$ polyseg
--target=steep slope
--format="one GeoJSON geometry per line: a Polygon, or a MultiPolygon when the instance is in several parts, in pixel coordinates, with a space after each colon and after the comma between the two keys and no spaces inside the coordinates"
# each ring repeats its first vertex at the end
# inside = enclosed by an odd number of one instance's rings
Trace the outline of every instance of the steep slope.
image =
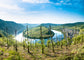
{"type": "Polygon", "coordinates": [[[10,34],[14,34],[15,30],[19,31],[25,28],[24,27],[24,26],[20,24],[10,21],[5,21],[1,19],[0,20],[0,30],[6,31],[6,32],[10,34]]]}

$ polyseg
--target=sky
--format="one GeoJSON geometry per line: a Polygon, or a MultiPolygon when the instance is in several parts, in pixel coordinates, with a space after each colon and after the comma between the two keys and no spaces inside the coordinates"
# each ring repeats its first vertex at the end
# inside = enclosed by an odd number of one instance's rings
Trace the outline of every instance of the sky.
{"type": "Polygon", "coordinates": [[[2,19],[6,21],[13,21],[17,23],[29,23],[33,24],[48,23],[62,24],[67,23],[82,22],[84,22],[84,0],[0,0],[0,19],[2,19]]]}

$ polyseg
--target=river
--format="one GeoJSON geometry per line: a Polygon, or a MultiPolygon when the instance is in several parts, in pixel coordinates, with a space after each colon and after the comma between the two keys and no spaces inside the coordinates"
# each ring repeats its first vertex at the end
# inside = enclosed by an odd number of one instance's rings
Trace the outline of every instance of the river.
{"type": "MultiPolygon", "coordinates": [[[[59,41],[63,39],[64,37],[64,35],[60,32],[55,30],[51,30],[55,33],[54,36],[53,35],[52,40],[54,40],[54,42],[57,42],[57,39],[59,41]]],[[[26,38],[23,36],[23,32],[20,33],[16,35],[18,36],[15,37],[17,41],[21,42],[26,38]]],[[[40,39],[29,39],[28,37],[28,41],[32,43],[36,43],[37,42],[41,43],[40,39]]],[[[47,41],[47,40],[51,40],[51,38],[47,39],[44,39],[44,42],[46,45],[47,41]]]]}

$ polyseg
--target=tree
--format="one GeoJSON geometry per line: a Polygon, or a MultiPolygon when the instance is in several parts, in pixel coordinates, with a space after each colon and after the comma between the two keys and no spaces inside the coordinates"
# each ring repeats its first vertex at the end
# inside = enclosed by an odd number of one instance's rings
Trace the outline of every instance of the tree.
{"type": "Polygon", "coordinates": [[[41,37],[40,35],[41,40],[42,50],[42,54],[44,54],[44,43],[43,45],[44,41],[43,43],[42,31],[42,26],[40,26],[40,33],[41,37]]]}
{"type": "Polygon", "coordinates": [[[50,48],[50,42],[52,41],[48,40],[47,43],[48,48],[50,48]]]}
{"type": "Polygon", "coordinates": [[[56,44],[58,49],[59,44],[58,45],[58,41],[59,43],[57,35],[56,33],[56,44]]]}
{"type": "Polygon", "coordinates": [[[52,44],[52,51],[55,52],[54,49],[54,43],[52,39],[51,30],[51,25],[49,25],[50,29],[50,36],[52,44]]]}
{"type": "MultiPolygon", "coordinates": [[[[61,47],[62,49],[63,44],[64,43],[60,42],[61,47]]],[[[62,34],[60,37],[60,40],[62,40],[62,34]]]]}
{"type": "Polygon", "coordinates": [[[7,37],[7,50],[9,48],[9,44],[8,43],[9,42],[8,38],[9,40],[8,35],[8,28],[6,26],[7,37]]]}
{"type": "Polygon", "coordinates": [[[23,49],[25,50],[26,45],[26,41],[24,39],[23,41],[23,49]]]}
{"type": "MultiPolygon", "coordinates": [[[[16,47],[15,48],[17,53],[18,48],[17,50],[17,39],[16,41],[16,47]]],[[[17,30],[15,30],[15,37],[17,33],[17,30]]]]}
{"type": "MultiPolygon", "coordinates": [[[[28,51],[28,53],[30,53],[29,46],[29,40],[28,42],[28,47],[27,45],[28,51]]],[[[27,26],[27,41],[28,39],[28,24],[27,26]]]]}

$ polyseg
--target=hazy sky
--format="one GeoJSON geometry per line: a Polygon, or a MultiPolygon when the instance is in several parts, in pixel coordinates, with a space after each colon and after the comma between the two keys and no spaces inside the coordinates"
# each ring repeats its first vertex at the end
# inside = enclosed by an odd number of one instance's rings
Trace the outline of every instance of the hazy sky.
{"type": "Polygon", "coordinates": [[[84,0],[0,0],[0,19],[2,19],[8,21],[13,21],[19,23],[55,23],[59,24],[64,23],[81,22],[84,22],[84,0]]]}

